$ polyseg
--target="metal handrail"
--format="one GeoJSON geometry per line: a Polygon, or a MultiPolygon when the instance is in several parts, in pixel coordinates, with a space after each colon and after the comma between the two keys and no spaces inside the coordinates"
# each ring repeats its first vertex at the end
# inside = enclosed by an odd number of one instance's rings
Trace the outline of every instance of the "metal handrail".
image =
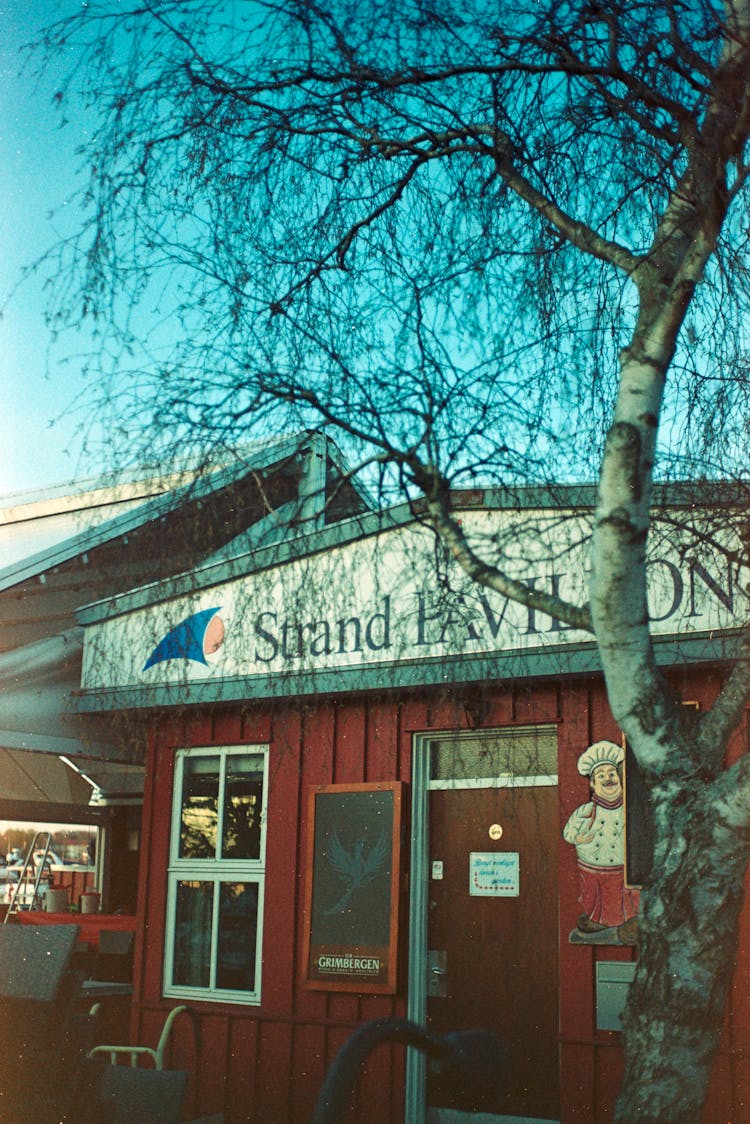
{"type": "Polygon", "coordinates": [[[481,1087],[492,1090],[504,1087],[510,1070],[510,1053],[506,1044],[496,1035],[483,1030],[468,1030],[441,1036],[409,1020],[401,1018],[383,1018],[366,1023],[352,1034],[340,1049],[326,1075],[310,1124],[336,1124],[348,1107],[350,1096],[355,1086],[360,1066],[371,1051],[382,1042],[393,1041],[421,1050],[429,1056],[444,1070],[449,1068],[460,1078],[467,1089],[481,1087]]]}

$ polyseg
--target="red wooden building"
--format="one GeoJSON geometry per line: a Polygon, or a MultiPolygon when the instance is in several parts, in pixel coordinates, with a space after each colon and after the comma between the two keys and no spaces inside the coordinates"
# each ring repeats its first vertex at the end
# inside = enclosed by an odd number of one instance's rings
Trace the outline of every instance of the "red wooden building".
{"type": "MultiPolygon", "coordinates": [[[[82,602],[107,598],[220,557],[224,549],[276,540],[281,524],[326,523],[364,508],[363,500],[338,466],[335,449],[314,433],[303,433],[249,445],[209,467],[147,473],[135,480],[103,478],[0,499],[0,819],[13,823],[86,824],[98,832],[96,883],[106,909],[133,910],[135,906],[146,737],[143,724],[110,714],[95,717],[75,713],[70,701],[81,685],[82,637],[73,615],[82,602]]],[[[68,884],[76,906],[85,881],[55,870],[57,884],[68,884]]]]}
{"type": "MultiPolygon", "coordinates": [[[[366,1020],[400,1014],[443,1033],[476,1026],[494,1030],[513,1044],[512,1076],[503,1092],[473,1088],[466,1100],[401,1044],[378,1046],[362,1071],[349,1119],[363,1122],[492,1119],[600,1122],[609,1119],[622,1065],[618,1018],[638,948],[632,925],[582,925],[576,850],[562,835],[570,815],[590,798],[581,755],[595,743],[623,744],[607,706],[596,650],[588,637],[464,583],[407,509],[365,514],[208,565],[80,611],[85,634],[80,712],[137,714],[148,726],[132,1032],[136,1041],[155,1040],[169,1008],[187,1002],[196,1018],[176,1024],[171,1063],[192,1072],[188,1116],[222,1112],[227,1121],[307,1122],[329,1064],[346,1038],[366,1020]]],[[[743,594],[733,568],[661,542],[650,562],[656,653],[688,705],[707,706],[714,698],[731,654],[732,628],[743,594]]],[[[572,598],[585,578],[577,548],[592,495],[572,489],[554,501],[539,492],[459,495],[465,529],[513,555],[519,521],[535,519],[537,554],[518,558],[518,568],[572,598]]],[[[746,921],[730,1010],[706,1120],[738,1123],[750,1112],[750,1000],[746,983],[750,932],[746,921]]],[[[645,826],[631,790],[625,807],[624,884],[636,885],[645,826]]],[[[735,749],[744,749],[748,730],[741,729],[735,749]]]]}

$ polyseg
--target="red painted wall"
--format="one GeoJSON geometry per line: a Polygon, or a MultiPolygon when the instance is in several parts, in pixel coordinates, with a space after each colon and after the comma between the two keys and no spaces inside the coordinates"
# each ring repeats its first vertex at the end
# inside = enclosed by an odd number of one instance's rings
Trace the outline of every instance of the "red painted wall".
{"type": "MultiPolygon", "coordinates": [[[[131,1040],[155,1045],[167,1011],[179,1001],[161,999],[166,890],[174,749],[191,745],[270,744],[262,999],[261,1007],[193,1003],[197,1018],[181,1017],[175,1025],[169,1064],[192,1072],[187,1117],[223,1111],[227,1122],[250,1121],[278,1124],[308,1121],[326,1070],[343,1041],[359,1023],[380,1016],[405,1014],[408,904],[406,878],[402,892],[399,989],[396,996],[351,995],[305,990],[300,981],[306,853],[307,796],[310,785],[395,779],[405,781],[405,820],[408,833],[412,737],[414,732],[556,721],[559,732],[560,1005],[561,1119],[567,1124],[604,1124],[610,1117],[621,1071],[620,1034],[595,1030],[595,959],[632,959],[634,950],[570,945],[568,936],[579,913],[575,850],[562,840],[562,825],[587,794],[577,768],[578,754],[595,739],[620,739],[599,681],[565,682],[454,691],[451,696],[428,695],[389,700],[306,701],[296,705],[253,705],[159,719],[152,729],[143,820],[138,913],[142,922],[136,949],[135,995],[131,1040]]],[[[745,968],[738,975],[706,1124],[747,1119],[750,1100],[750,991],[745,968]]],[[[364,1124],[403,1121],[404,1048],[381,1046],[370,1058],[357,1089],[349,1119],[364,1124]]],[[[678,684],[687,697],[709,703],[718,685],[706,672],[678,684]]],[[[750,965],[750,923],[746,915],[742,935],[743,965],[750,965]]],[[[402,860],[408,868],[408,845],[402,860]]]]}

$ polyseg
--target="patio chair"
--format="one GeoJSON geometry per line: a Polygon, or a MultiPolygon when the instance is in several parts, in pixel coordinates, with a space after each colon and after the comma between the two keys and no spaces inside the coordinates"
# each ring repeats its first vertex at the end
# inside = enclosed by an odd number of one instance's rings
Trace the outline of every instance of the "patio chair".
{"type": "Polygon", "coordinates": [[[184,1005],[179,1005],[171,1010],[167,1016],[158,1041],[156,1048],[140,1045],[123,1045],[101,1044],[94,1047],[90,1050],[88,1056],[92,1058],[101,1055],[109,1055],[111,1066],[117,1066],[121,1058],[129,1056],[131,1069],[138,1067],[140,1060],[146,1058],[152,1060],[154,1070],[164,1070],[164,1059],[173,1024],[180,1013],[189,1013],[189,1008],[184,1005]]]}
{"type": "Polygon", "coordinates": [[[100,1078],[97,1093],[97,1105],[101,1120],[109,1124],[177,1124],[181,1119],[182,1105],[189,1075],[186,1071],[137,1068],[126,1066],[104,1065],[100,1078]]]}
{"type": "Polygon", "coordinates": [[[88,1059],[101,1062],[108,1058],[109,1064],[104,1064],[98,1075],[96,1098],[101,1120],[111,1124],[176,1124],[181,1118],[181,1112],[189,1075],[187,1071],[166,1069],[164,1062],[173,1025],[178,1016],[189,1011],[187,1006],[181,1005],[172,1009],[167,1015],[156,1046],[101,1044],[89,1050],[88,1059]],[[130,1064],[119,1064],[125,1059],[130,1064]]]}
{"type": "Polygon", "coordinates": [[[135,934],[129,930],[109,930],[105,929],[100,932],[93,965],[93,978],[100,981],[115,982],[131,982],[133,973],[133,950],[135,934]]]}
{"type": "Polygon", "coordinates": [[[53,1120],[92,1119],[85,1093],[90,1089],[91,1064],[86,1053],[93,1039],[92,1021],[80,1012],[80,990],[83,973],[76,965],[76,946],[79,930],[75,925],[32,926],[10,924],[0,927],[0,1048],[3,1072],[0,1088],[0,1120],[43,1124],[53,1120]]]}

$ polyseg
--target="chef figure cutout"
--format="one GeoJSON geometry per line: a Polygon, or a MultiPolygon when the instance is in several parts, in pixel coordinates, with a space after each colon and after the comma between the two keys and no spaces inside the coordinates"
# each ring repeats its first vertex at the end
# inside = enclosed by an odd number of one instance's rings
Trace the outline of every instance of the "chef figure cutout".
{"type": "Polygon", "coordinates": [[[572,813],[563,831],[564,839],[575,846],[580,878],[580,902],[583,911],[571,936],[572,943],[603,943],[636,944],[639,891],[625,887],[624,872],[625,841],[622,772],[624,749],[612,741],[599,741],[588,747],[578,760],[578,772],[589,779],[590,800],[572,813]]]}

